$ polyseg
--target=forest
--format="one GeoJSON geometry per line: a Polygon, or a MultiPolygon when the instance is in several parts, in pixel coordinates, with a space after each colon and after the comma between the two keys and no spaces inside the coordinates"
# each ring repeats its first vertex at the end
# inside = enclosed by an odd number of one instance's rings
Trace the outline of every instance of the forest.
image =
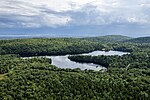
{"type": "Polygon", "coordinates": [[[74,38],[32,38],[30,39],[22,39],[4,40],[0,40],[0,100],[56,100],[149,100],[150,96],[150,42],[142,43],[137,43],[126,40],[115,42],[107,41],[109,42],[94,41],[90,39],[74,38]],[[28,59],[23,59],[22,57],[38,56],[53,55],[64,55],[66,54],[76,54],[68,57],[71,60],[78,62],[87,62],[98,64],[106,67],[108,69],[106,71],[82,70],[80,68],[72,69],[69,68],[63,69],[51,64],[52,60],[48,58],[43,57],[39,57],[28,59]],[[94,51],[95,50],[101,50],[106,51],[113,50],[127,52],[131,53],[126,55],[120,56],[115,55],[113,56],[107,56],[101,55],[97,56],[93,56],[77,55],[83,53],[94,51]]]}

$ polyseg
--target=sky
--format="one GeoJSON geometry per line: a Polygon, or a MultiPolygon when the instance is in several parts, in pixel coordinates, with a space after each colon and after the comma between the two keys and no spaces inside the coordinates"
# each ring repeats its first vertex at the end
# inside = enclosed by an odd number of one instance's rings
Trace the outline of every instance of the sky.
{"type": "Polygon", "coordinates": [[[36,34],[41,35],[50,35],[57,36],[55,35],[74,36],[76,35],[81,36],[91,36],[108,35],[117,34],[136,37],[139,36],[150,36],[150,0],[0,0],[0,36],[17,34],[24,35],[31,35],[36,34]]]}

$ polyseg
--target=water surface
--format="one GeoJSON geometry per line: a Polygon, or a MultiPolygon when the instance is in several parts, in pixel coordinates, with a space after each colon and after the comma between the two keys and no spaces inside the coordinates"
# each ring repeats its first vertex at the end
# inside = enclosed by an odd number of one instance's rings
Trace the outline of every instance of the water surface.
{"type": "Polygon", "coordinates": [[[112,55],[117,55],[121,56],[126,54],[130,54],[128,52],[114,51],[107,51],[109,52],[103,51],[92,51],[94,52],[86,53],[81,54],[84,55],[89,55],[94,56],[103,55],[107,56],[112,55]]]}
{"type": "MultiPolygon", "coordinates": [[[[86,70],[84,69],[90,70],[94,70],[98,71],[99,70],[106,69],[106,68],[97,64],[89,63],[79,63],[72,61],[69,59],[68,58],[69,55],[64,55],[66,56],[44,56],[47,58],[51,58],[52,60],[52,65],[54,65],[60,68],[69,68],[73,69],[76,68],[80,68],[82,70],[86,70]]],[[[117,55],[121,56],[126,54],[130,54],[126,52],[114,51],[107,51],[109,52],[101,51],[95,51],[88,53],[84,53],[80,55],[91,55],[93,56],[104,55],[108,56],[106,55],[117,55]]]]}

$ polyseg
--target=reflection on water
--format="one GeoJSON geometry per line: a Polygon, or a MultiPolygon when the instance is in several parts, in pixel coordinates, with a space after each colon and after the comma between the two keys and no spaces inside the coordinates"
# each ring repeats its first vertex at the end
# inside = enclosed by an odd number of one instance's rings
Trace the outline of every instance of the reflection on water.
{"type": "Polygon", "coordinates": [[[80,68],[82,70],[88,69],[89,71],[89,69],[93,70],[97,70],[106,69],[106,68],[96,64],[90,63],[79,63],[72,61],[69,59],[68,60],[68,55],[64,56],[46,56],[46,58],[51,58],[52,60],[52,64],[58,67],[63,68],[69,68],[73,69],[76,68],[80,68]]]}
{"type": "Polygon", "coordinates": [[[109,55],[117,55],[121,56],[126,54],[130,54],[128,52],[124,52],[116,51],[107,51],[109,52],[101,51],[92,51],[94,52],[86,53],[81,54],[84,55],[92,55],[93,56],[104,55],[108,56],[109,55]]]}
{"type": "MultiPolygon", "coordinates": [[[[79,63],[72,61],[68,59],[68,55],[64,55],[66,56],[46,56],[46,58],[51,58],[52,60],[52,64],[58,67],[63,68],[72,68],[72,69],[76,68],[80,68],[81,70],[85,70],[85,69],[89,70],[89,69],[93,70],[97,70],[106,69],[106,68],[96,64],[90,63],[79,63]]],[[[103,51],[94,51],[90,53],[84,53],[81,55],[90,55],[94,56],[103,55],[118,55],[120,56],[125,54],[129,54],[130,53],[115,51],[111,51],[107,52],[103,51]]]]}

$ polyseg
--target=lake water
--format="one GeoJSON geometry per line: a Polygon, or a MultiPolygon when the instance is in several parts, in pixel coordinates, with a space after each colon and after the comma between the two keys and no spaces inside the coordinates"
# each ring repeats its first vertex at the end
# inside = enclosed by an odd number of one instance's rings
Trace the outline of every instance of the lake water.
{"type": "MultiPolygon", "coordinates": [[[[72,61],[69,59],[68,58],[69,55],[64,55],[66,56],[44,56],[47,58],[51,58],[52,60],[52,65],[54,65],[60,68],[72,68],[70,69],[79,68],[82,70],[86,70],[85,69],[89,70],[89,69],[98,71],[99,70],[106,69],[106,68],[96,64],[90,63],[79,63],[72,61]]],[[[94,56],[103,55],[117,55],[121,56],[126,54],[130,54],[126,52],[114,51],[107,51],[109,52],[101,51],[95,51],[88,53],[84,53],[80,55],[90,55],[94,56]]]]}
{"type": "Polygon", "coordinates": [[[84,55],[89,55],[94,56],[103,55],[107,56],[112,55],[117,55],[121,56],[126,54],[130,54],[128,52],[114,51],[107,51],[109,52],[103,51],[92,51],[94,52],[86,53],[81,54],[84,55]]]}

